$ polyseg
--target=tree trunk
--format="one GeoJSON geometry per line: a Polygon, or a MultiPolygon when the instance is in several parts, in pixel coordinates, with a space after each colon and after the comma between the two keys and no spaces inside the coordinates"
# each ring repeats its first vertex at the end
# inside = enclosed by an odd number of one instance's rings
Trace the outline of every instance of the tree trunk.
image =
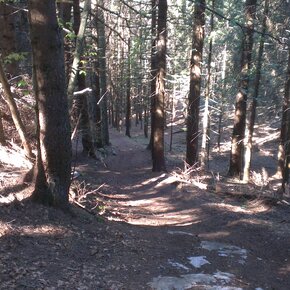
{"type": "Polygon", "coordinates": [[[289,125],[290,119],[290,49],[288,46],[288,63],[286,79],[284,96],[283,100],[282,117],[281,125],[280,142],[278,152],[278,173],[282,178],[282,191],[284,194],[286,185],[289,181],[289,177],[290,157],[290,123],[289,125]]]}
{"type": "Polygon", "coordinates": [[[159,0],[158,5],[157,40],[156,45],[157,45],[156,64],[157,71],[156,72],[156,92],[154,96],[153,117],[154,124],[153,125],[153,133],[152,156],[153,166],[152,170],[156,172],[165,171],[164,140],[165,111],[165,105],[164,107],[165,97],[165,86],[166,64],[166,53],[167,31],[167,0],[159,0]]]}
{"type": "MultiPolygon", "coordinates": [[[[3,59],[4,59],[12,53],[16,52],[15,26],[15,17],[14,8],[10,5],[14,3],[12,1],[4,1],[4,3],[0,3],[0,25],[1,29],[0,36],[0,52],[2,55],[3,59]]],[[[16,60],[12,60],[12,62],[6,65],[6,73],[7,73],[11,75],[15,75],[17,70],[17,67],[16,60]]]]}
{"type": "MultiPolygon", "coordinates": [[[[151,10],[152,8],[151,17],[151,59],[150,80],[151,78],[150,85],[150,99],[151,127],[151,131],[149,143],[147,147],[147,149],[152,151],[153,142],[154,124],[155,123],[154,119],[154,115],[153,111],[155,106],[156,88],[156,75],[157,71],[156,64],[156,37],[157,11],[156,0],[151,0],[151,10]]],[[[153,160],[153,156],[152,154],[152,158],[153,160]]]]}
{"type": "Polygon", "coordinates": [[[6,144],[6,140],[4,130],[2,119],[2,113],[0,110],[0,144],[3,146],[7,145],[6,144]]]}
{"type": "MultiPolygon", "coordinates": [[[[101,100],[99,104],[101,113],[101,122],[102,138],[105,145],[109,145],[109,130],[108,126],[107,103],[107,91],[106,68],[106,45],[105,26],[105,22],[103,13],[102,9],[98,8],[97,13],[97,28],[98,36],[97,40],[98,44],[98,52],[99,70],[100,92],[101,100]]],[[[98,3],[102,6],[104,4],[102,0],[98,3]]]]}
{"type": "Polygon", "coordinates": [[[269,10],[269,0],[265,0],[264,15],[262,26],[262,33],[260,41],[258,55],[256,73],[254,84],[254,90],[253,99],[250,108],[250,114],[247,129],[245,155],[244,159],[245,159],[243,178],[244,182],[248,182],[250,177],[250,170],[252,151],[253,137],[254,129],[256,114],[256,110],[259,92],[260,82],[261,76],[262,62],[264,47],[266,28],[267,19],[269,10]]]}
{"type": "MultiPolygon", "coordinates": [[[[213,50],[213,39],[214,38],[210,37],[207,68],[207,77],[205,93],[205,101],[203,118],[202,127],[202,135],[201,150],[200,161],[201,169],[205,171],[207,161],[209,157],[208,154],[209,144],[208,140],[210,139],[209,133],[210,131],[210,127],[209,125],[210,121],[209,119],[210,117],[209,102],[211,94],[212,73],[211,66],[213,50]]],[[[212,12],[211,14],[210,25],[210,30],[213,35],[214,25],[214,16],[212,12]]],[[[215,0],[212,0],[212,8],[214,11],[215,7],[215,0]]]]}
{"type": "Polygon", "coordinates": [[[201,71],[202,55],[204,39],[205,11],[205,0],[201,0],[196,2],[195,6],[194,15],[193,35],[192,48],[191,60],[190,69],[190,89],[188,97],[188,106],[187,129],[187,134],[186,138],[187,142],[186,157],[186,162],[191,166],[197,163],[198,159],[198,139],[199,131],[198,127],[199,119],[199,106],[200,102],[201,82],[201,71]]]}
{"type": "Polygon", "coordinates": [[[31,147],[27,138],[25,127],[21,119],[21,117],[14,99],[6,76],[4,71],[1,56],[0,54],[0,81],[2,85],[4,92],[5,100],[8,106],[11,113],[14,124],[19,135],[25,151],[26,155],[30,158],[34,158],[31,147]]]}
{"type": "MultiPolygon", "coordinates": [[[[69,102],[70,107],[71,107],[73,98],[73,94],[76,84],[80,60],[82,56],[84,48],[85,28],[86,30],[88,16],[90,11],[91,5],[91,1],[89,0],[85,0],[84,7],[83,12],[82,10],[81,18],[77,35],[76,41],[76,45],[75,49],[73,62],[69,79],[67,91],[69,102]]],[[[74,14],[78,13],[76,9],[75,10],[76,5],[74,5],[74,14]]],[[[74,23],[75,26],[74,29],[76,32],[76,27],[79,23],[74,23]]],[[[74,15],[74,20],[78,18],[74,15]]]]}
{"type": "MultiPolygon", "coordinates": [[[[131,137],[130,133],[131,123],[131,80],[130,82],[131,74],[131,70],[130,65],[131,67],[130,60],[130,49],[131,51],[130,44],[130,37],[128,40],[128,61],[126,85],[126,136],[131,137]]],[[[136,114],[136,115],[138,119],[137,112],[136,114]]]]}
{"type": "Polygon", "coordinates": [[[66,209],[68,206],[68,195],[70,183],[71,169],[71,157],[70,124],[68,110],[68,103],[66,91],[63,43],[62,33],[57,21],[55,1],[53,0],[42,1],[34,0],[29,0],[28,3],[30,26],[30,32],[33,60],[33,71],[35,83],[36,112],[37,124],[38,152],[35,176],[35,188],[32,196],[34,200],[66,209]]]}
{"type": "Polygon", "coordinates": [[[242,43],[241,71],[241,74],[238,91],[236,98],[234,124],[232,136],[231,147],[230,163],[228,175],[231,176],[241,177],[242,170],[243,166],[243,147],[245,134],[246,118],[247,99],[249,82],[249,76],[251,64],[252,50],[253,45],[254,21],[257,0],[246,0],[245,6],[246,26],[242,43]]]}

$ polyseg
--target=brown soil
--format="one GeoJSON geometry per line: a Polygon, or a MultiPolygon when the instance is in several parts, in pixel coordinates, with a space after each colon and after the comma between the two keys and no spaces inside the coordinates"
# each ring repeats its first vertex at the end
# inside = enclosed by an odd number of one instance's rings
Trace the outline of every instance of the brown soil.
{"type": "MultiPolygon", "coordinates": [[[[188,182],[183,175],[174,174],[177,164],[181,167],[178,150],[167,155],[168,173],[151,173],[150,153],[145,149],[148,141],[138,136],[130,139],[112,130],[111,135],[112,146],[104,152],[99,152],[97,160],[90,159],[77,153],[76,169],[81,175],[73,181],[71,198],[74,205],[73,216],[54,209],[34,204],[29,201],[30,187],[23,189],[7,175],[1,191],[2,203],[0,210],[0,289],[186,289],[289,289],[290,281],[290,207],[288,198],[277,200],[271,196],[271,187],[262,185],[256,186],[241,185],[225,179],[219,184],[211,175],[204,177],[196,173],[194,184],[188,182]],[[203,189],[209,183],[213,184],[203,189]]],[[[14,171],[3,168],[8,175],[14,171]]],[[[217,166],[221,166],[222,161],[218,160],[217,166]]]]}

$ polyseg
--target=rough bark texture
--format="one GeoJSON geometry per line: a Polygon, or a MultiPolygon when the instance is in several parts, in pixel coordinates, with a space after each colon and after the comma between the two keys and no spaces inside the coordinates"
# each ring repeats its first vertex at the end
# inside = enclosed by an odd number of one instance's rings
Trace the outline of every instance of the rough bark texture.
{"type": "Polygon", "coordinates": [[[188,97],[188,105],[187,128],[187,139],[186,162],[191,166],[198,162],[198,139],[199,131],[198,127],[199,119],[199,106],[200,102],[201,80],[201,68],[203,45],[204,41],[205,9],[205,0],[201,0],[196,2],[195,6],[194,15],[193,35],[192,50],[190,70],[190,91],[188,97]]]}
{"type": "Polygon", "coordinates": [[[35,189],[33,193],[33,199],[40,202],[64,208],[68,207],[68,193],[70,184],[71,162],[70,124],[69,120],[67,96],[66,91],[63,46],[62,34],[57,22],[56,13],[55,0],[50,0],[44,1],[30,0],[28,3],[30,23],[30,31],[33,59],[33,67],[36,104],[38,151],[37,163],[35,175],[35,189]]]}
{"type": "Polygon", "coordinates": [[[245,132],[246,120],[246,112],[248,91],[249,81],[249,73],[251,65],[252,50],[253,44],[253,40],[254,18],[256,10],[256,6],[257,0],[247,0],[245,4],[245,8],[246,26],[242,43],[241,71],[238,92],[236,98],[234,124],[232,136],[231,147],[231,154],[230,158],[229,175],[232,176],[236,176],[241,177],[242,170],[243,166],[243,152],[245,132]]]}
{"type": "Polygon", "coordinates": [[[247,129],[245,155],[244,159],[245,159],[243,179],[246,182],[248,182],[250,177],[250,171],[252,151],[252,147],[255,121],[256,117],[256,109],[258,101],[259,92],[261,75],[262,64],[265,38],[266,28],[267,19],[269,11],[269,0],[265,0],[264,16],[262,26],[262,33],[260,41],[257,62],[256,74],[254,84],[254,90],[253,99],[250,108],[250,114],[247,129]]]}
{"type": "Polygon", "coordinates": [[[154,96],[153,95],[154,100],[153,113],[153,133],[152,156],[153,166],[152,170],[159,172],[167,169],[165,167],[164,144],[164,134],[165,116],[164,112],[165,90],[166,61],[166,53],[167,31],[167,0],[159,0],[158,5],[157,35],[157,39],[156,46],[157,44],[156,65],[156,92],[154,96]]]}

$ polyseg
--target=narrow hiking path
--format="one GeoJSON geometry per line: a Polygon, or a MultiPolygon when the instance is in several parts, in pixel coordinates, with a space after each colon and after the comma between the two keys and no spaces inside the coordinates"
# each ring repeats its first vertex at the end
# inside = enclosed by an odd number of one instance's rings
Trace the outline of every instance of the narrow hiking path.
{"type": "MultiPolygon", "coordinates": [[[[107,212],[107,217],[111,220],[126,222],[118,224],[125,233],[135,233],[135,241],[139,254],[131,263],[136,263],[137,271],[123,276],[124,289],[158,289],[162,290],[171,289],[287,289],[290,284],[290,229],[289,225],[290,217],[289,206],[273,207],[258,201],[238,200],[225,195],[219,195],[191,186],[180,186],[171,180],[170,173],[151,173],[151,154],[140,140],[130,139],[115,131],[111,131],[112,153],[105,159],[106,166],[97,162],[95,172],[83,170],[90,176],[97,178],[99,183],[104,183],[99,198],[104,202],[107,212]]],[[[130,262],[130,252],[126,258],[130,262]]],[[[173,169],[169,164],[169,171],[173,169]]]]}
{"type": "Polygon", "coordinates": [[[174,151],[167,155],[169,173],[152,173],[150,152],[146,150],[147,140],[138,136],[130,139],[113,130],[110,135],[112,145],[96,160],[83,156],[78,150],[77,157],[76,170],[81,173],[72,186],[71,199],[78,190],[83,194],[81,204],[95,214],[93,215],[82,209],[75,208],[75,215],[71,216],[58,210],[32,203],[28,198],[33,188],[27,188],[18,194],[14,202],[0,205],[0,289],[43,289],[47,290],[70,289],[127,290],[156,289],[161,290],[182,289],[274,289],[282,290],[289,289],[290,281],[290,207],[285,203],[275,205],[266,203],[261,199],[248,199],[243,196],[238,197],[221,192],[219,194],[190,185],[180,184],[171,179],[171,174],[176,165],[182,165],[182,161],[174,151]],[[97,214],[103,212],[101,217],[97,214]]]}

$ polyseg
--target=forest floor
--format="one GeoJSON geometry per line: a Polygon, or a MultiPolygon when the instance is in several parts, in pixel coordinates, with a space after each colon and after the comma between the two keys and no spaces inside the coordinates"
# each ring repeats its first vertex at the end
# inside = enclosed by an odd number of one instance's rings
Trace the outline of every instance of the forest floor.
{"type": "MultiPolygon", "coordinates": [[[[185,172],[176,168],[183,168],[181,154],[182,148],[173,147],[173,151],[167,154],[168,173],[152,173],[150,152],[146,148],[148,141],[139,133],[130,138],[112,129],[110,137],[112,145],[105,150],[99,151],[97,161],[84,156],[75,148],[75,170],[78,177],[74,179],[70,195],[74,210],[72,216],[58,210],[34,204],[28,198],[32,190],[31,186],[24,187],[16,180],[25,166],[21,164],[1,167],[0,224],[0,289],[140,289],[177,290],[188,289],[290,289],[290,213],[289,196],[278,200],[271,194],[275,185],[268,185],[263,174],[256,171],[256,184],[244,185],[226,178],[218,169],[226,170],[227,155],[209,161],[212,172],[205,176],[193,171],[193,182],[189,180],[185,172]]],[[[271,154],[265,154],[265,148],[259,151],[260,160],[253,165],[271,172],[270,163],[271,154]]],[[[181,145],[181,139],[175,142],[181,145]]]]}

